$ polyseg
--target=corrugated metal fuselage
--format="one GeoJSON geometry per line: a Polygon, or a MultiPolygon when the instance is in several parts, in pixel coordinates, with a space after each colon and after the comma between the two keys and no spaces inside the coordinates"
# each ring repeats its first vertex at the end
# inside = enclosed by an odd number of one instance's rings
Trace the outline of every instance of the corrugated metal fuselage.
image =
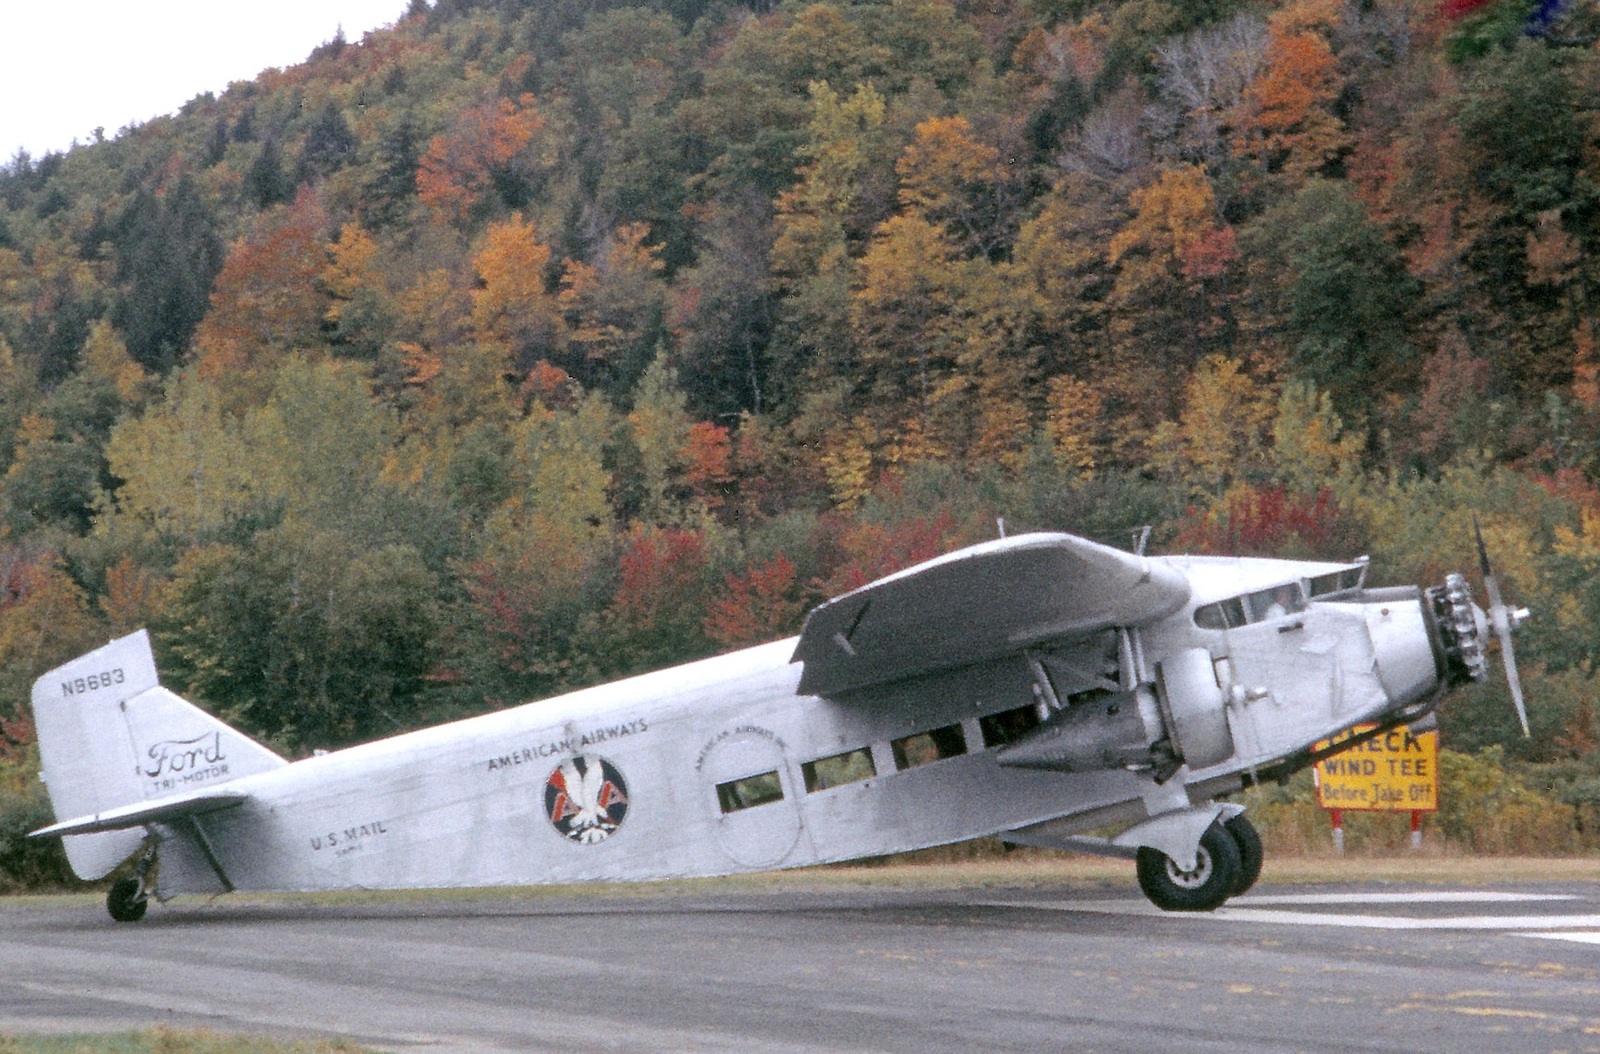
{"type": "MultiPolygon", "coordinates": [[[[473,886],[659,879],[800,866],[928,847],[1074,816],[1086,824],[1143,818],[1153,781],[1131,771],[1053,772],[1000,765],[984,718],[1036,705],[1039,692],[1026,658],[1018,657],[918,678],[840,701],[795,694],[800,675],[791,639],[313,758],[232,782],[249,800],[171,827],[161,826],[157,893],[473,886]],[[936,756],[908,757],[906,740],[938,728],[943,737],[936,756]],[[851,773],[830,787],[827,780],[828,758],[846,758],[851,773]],[[579,775],[593,782],[584,793],[569,786],[579,775]]],[[[1323,668],[1305,704],[1288,685],[1238,694],[1229,716],[1238,752],[1227,762],[1198,773],[1182,770],[1165,793],[1206,797],[1239,785],[1234,775],[1401,702],[1381,687],[1361,614],[1330,608],[1306,613],[1304,630],[1284,647],[1321,656],[1323,668]]],[[[1172,622],[1182,629],[1153,637],[1165,648],[1203,644],[1219,657],[1229,654],[1227,635],[1200,633],[1184,613],[1172,622]]],[[[1297,668],[1297,656],[1284,655],[1284,672],[1297,668]]]]}
{"type": "Polygon", "coordinates": [[[1030,699],[1024,671],[978,671],[942,678],[911,714],[896,705],[856,701],[847,705],[795,694],[800,668],[789,663],[791,640],[304,760],[233,784],[251,797],[243,806],[197,818],[217,865],[215,869],[189,829],[163,831],[159,893],[223,890],[222,875],[236,889],[288,890],[465,886],[670,878],[804,865],[946,843],[1061,814],[1065,803],[1136,797],[1138,778],[1122,771],[1089,777],[1006,770],[983,747],[977,717],[1030,699]],[[564,761],[602,759],[622,816],[613,828],[584,837],[560,824],[551,784],[564,761]],[[891,742],[919,730],[953,723],[963,727],[968,753],[897,772],[891,742]],[[808,793],[802,766],[807,761],[865,747],[871,751],[875,776],[808,793]],[[775,771],[782,797],[725,813],[717,786],[775,771]]]}

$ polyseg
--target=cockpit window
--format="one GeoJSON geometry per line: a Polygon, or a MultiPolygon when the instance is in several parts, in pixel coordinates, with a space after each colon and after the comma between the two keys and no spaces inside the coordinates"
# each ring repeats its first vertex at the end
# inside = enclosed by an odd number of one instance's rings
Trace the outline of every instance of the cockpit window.
{"type": "Polygon", "coordinates": [[[1282,617],[1305,610],[1306,603],[1299,583],[1281,585],[1249,594],[1245,597],[1247,610],[1253,615],[1251,621],[1260,621],[1282,617]]]}
{"type": "Polygon", "coordinates": [[[1202,606],[1194,611],[1195,624],[1203,629],[1218,630],[1228,629],[1302,612],[1306,609],[1306,600],[1299,582],[1288,583],[1202,606]]]}
{"type": "Polygon", "coordinates": [[[1237,597],[1197,608],[1194,614],[1195,622],[1201,629],[1222,630],[1245,625],[1247,621],[1243,604],[1243,598],[1237,597]]]}
{"type": "Polygon", "coordinates": [[[1364,574],[1365,567],[1345,569],[1308,579],[1309,593],[1312,598],[1319,598],[1360,588],[1364,574]]]}

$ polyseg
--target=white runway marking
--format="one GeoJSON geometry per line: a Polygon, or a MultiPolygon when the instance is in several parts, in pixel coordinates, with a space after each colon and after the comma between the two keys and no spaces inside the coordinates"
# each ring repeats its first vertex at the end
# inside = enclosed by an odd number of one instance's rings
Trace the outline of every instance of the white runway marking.
{"type": "Polygon", "coordinates": [[[1600,927],[1600,915],[1552,916],[1511,915],[1505,916],[1456,916],[1433,918],[1404,916],[1350,915],[1225,907],[1214,913],[1214,917],[1228,921],[1247,922],[1264,922],[1292,925],[1318,925],[1387,930],[1505,930],[1570,929],[1574,927],[1600,927]]]}
{"type": "Polygon", "coordinates": [[[1572,931],[1574,932],[1520,933],[1514,935],[1526,937],[1553,940],[1559,940],[1580,943],[1600,945],[1600,932],[1590,931],[1572,931]]]}
{"type": "Polygon", "coordinates": [[[1600,914],[1478,914],[1431,916],[1397,913],[1348,913],[1295,910],[1320,906],[1367,906],[1373,908],[1421,907],[1432,904],[1516,904],[1572,902],[1581,899],[1573,895],[1516,893],[1491,891],[1436,891],[1432,892],[1273,894],[1242,897],[1211,913],[1166,913],[1143,900],[1090,901],[1022,903],[1005,901],[1003,906],[1103,914],[1153,916],[1200,921],[1331,927],[1377,930],[1448,930],[1497,931],[1515,935],[1600,945],[1600,914]]]}
{"type": "Polygon", "coordinates": [[[1438,891],[1424,894],[1414,893],[1329,893],[1270,895],[1248,895],[1233,902],[1253,906],[1281,905],[1402,904],[1414,904],[1425,901],[1435,903],[1473,903],[1567,901],[1578,899],[1574,894],[1540,894],[1487,891],[1438,891]]]}

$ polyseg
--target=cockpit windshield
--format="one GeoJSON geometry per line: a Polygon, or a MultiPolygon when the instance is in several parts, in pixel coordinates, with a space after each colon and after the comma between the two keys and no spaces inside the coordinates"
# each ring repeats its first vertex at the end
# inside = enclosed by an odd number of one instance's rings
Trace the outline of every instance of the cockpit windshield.
{"type": "Polygon", "coordinates": [[[1222,630],[1284,617],[1304,611],[1307,605],[1301,583],[1293,581],[1199,607],[1193,612],[1196,625],[1203,629],[1222,630]]]}
{"type": "Polygon", "coordinates": [[[1335,595],[1359,589],[1363,583],[1366,567],[1362,566],[1347,568],[1310,578],[1308,582],[1311,598],[1318,598],[1335,595]]]}

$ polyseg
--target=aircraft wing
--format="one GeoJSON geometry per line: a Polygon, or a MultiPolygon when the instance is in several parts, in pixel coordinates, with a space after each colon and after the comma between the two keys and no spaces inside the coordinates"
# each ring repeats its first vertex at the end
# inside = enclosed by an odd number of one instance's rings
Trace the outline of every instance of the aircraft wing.
{"type": "Polygon", "coordinates": [[[29,837],[65,836],[97,833],[139,827],[153,823],[170,822],[184,817],[200,815],[236,806],[247,800],[249,794],[224,787],[215,787],[128,805],[64,821],[30,832],[29,837]]]}
{"type": "Polygon", "coordinates": [[[799,692],[824,696],[1011,654],[1047,640],[1078,637],[1116,626],[1137,626],[1171,614],[1188,601],[1188,579],[1166,564],[1071,535],[1038,533],[1016,536],[963,549],[891,575],[820,605],[809,613],[792,660],[804,663],[799,692]]]}

